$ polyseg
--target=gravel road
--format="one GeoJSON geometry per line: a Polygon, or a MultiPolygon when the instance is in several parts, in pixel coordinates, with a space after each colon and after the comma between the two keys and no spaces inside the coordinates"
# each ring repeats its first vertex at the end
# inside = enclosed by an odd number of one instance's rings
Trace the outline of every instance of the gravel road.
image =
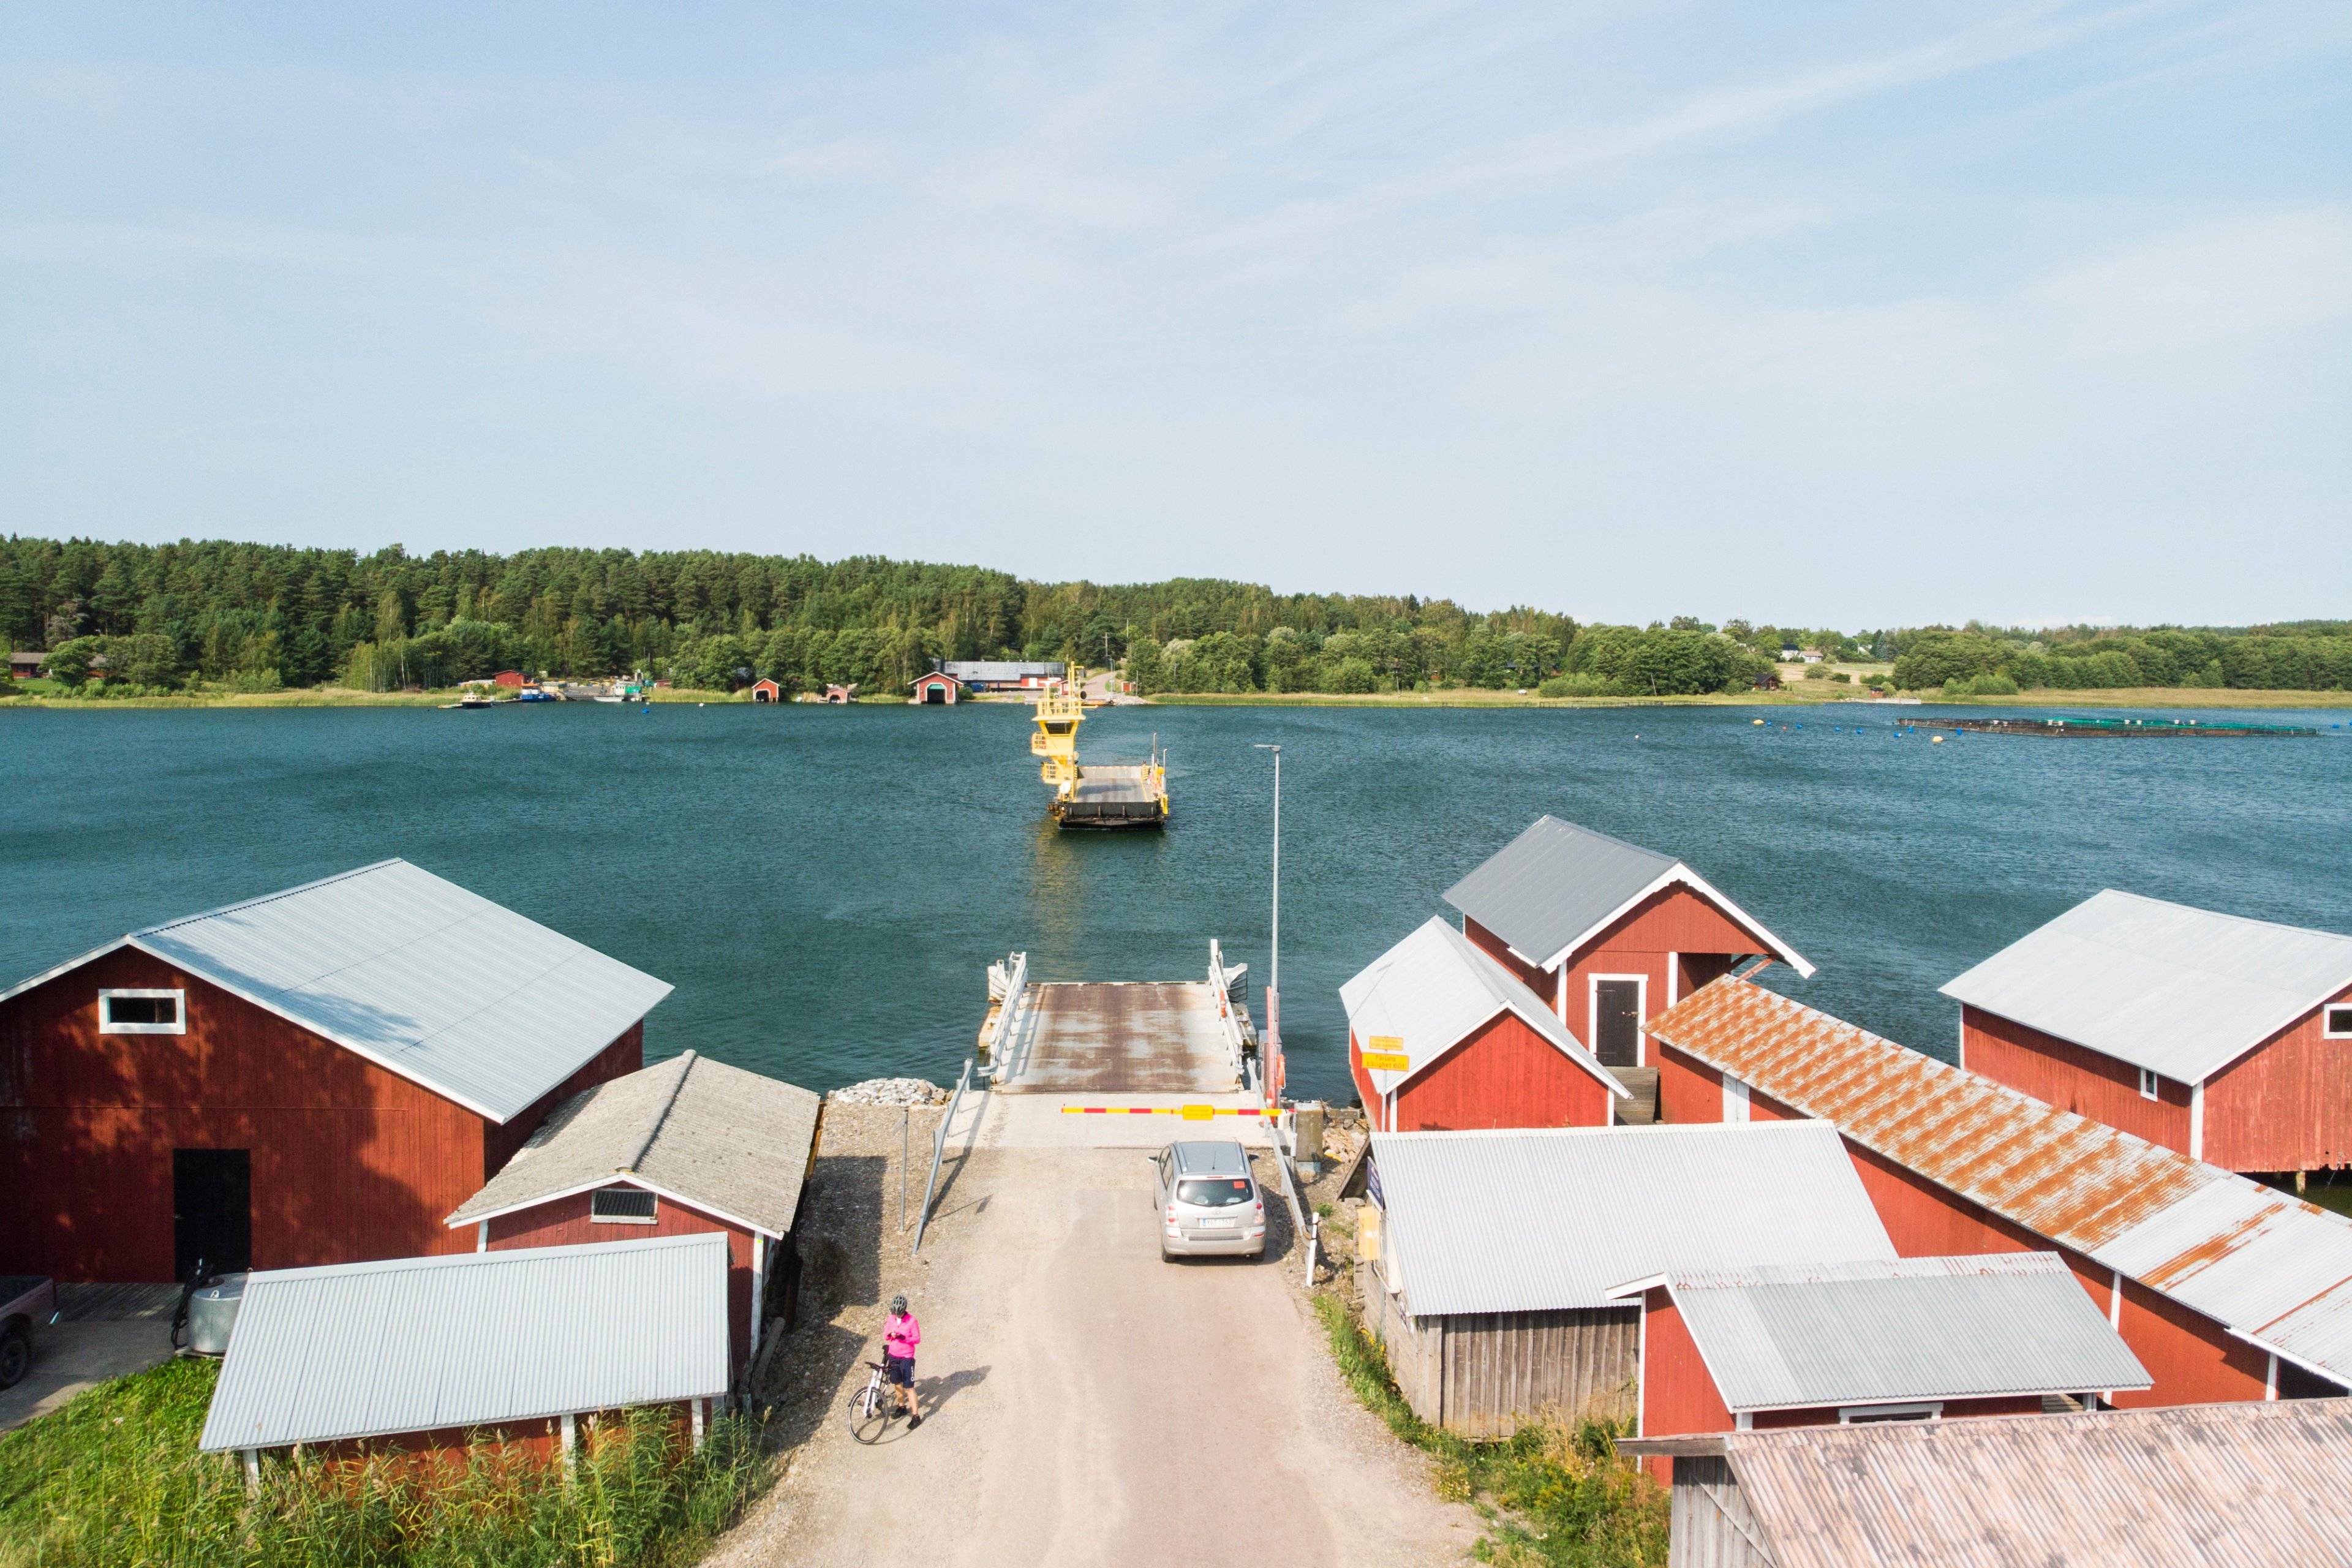
{"type": "MultiPolygon", "coordinates": [[[[1314,1317],[1282,1271],[1297,1272],[1283,1225],[1269,1260],[1160,1261],[1145,1154],[1134,1149],[979,1150],[953,1174],[919,1262],[908,1260],[887,1225],[848,1258],[835,1304],[820,1303],[782,1351],[780,1431],[798,1442],[785,1477],[710,1560],[725,1565],[1067,1565],[1150,1563],[1388,1565],[1459,1562],[1479,1532],[1474,1513],[1435,1499],[1423,1458],[1396,1442],[1339,1384],[1314,1317]],[[907,1291],[926,1331],[918,1375],[929,1420],[873,1447],[850,1442],[841,1412],[876,1348],[880,1300],[907,1291]]],[[[852,1215],[877,1212],[852,1186],[896,1189],[889,1157],[845,1155],[830,1199],[852,1215]]],[[[897,1143],[898,1115],[866,1113],[875,1143],[897,1143]]],[[[860,1131],[847,1117],[827,1128],[827,1147],[845,1151],[860,1131]]]]}

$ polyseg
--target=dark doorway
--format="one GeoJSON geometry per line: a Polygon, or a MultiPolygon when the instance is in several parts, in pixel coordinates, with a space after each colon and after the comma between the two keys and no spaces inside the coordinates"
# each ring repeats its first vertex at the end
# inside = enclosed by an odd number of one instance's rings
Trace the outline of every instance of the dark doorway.
{"type": "Polygon", "coordinates": [[[948,700],[944,687],[934,685],[926,690],[924,700],[927,705],[945,705],[948,700]]]}
{"type": "Polygon", "coordinates": [[[201,1261],[210,1273],[243,1272],[251,1267],[250,1152],[244,1150],[180,1150],[173,1151],[174,1264],[177,1279],[185,1280],[201,1261]]]}
{"type": "Polygon", "coordinates": [[[1641,984],[1632,980],[1601,980],[1595,982],[1594,1010],[1595,1054],[1602,1065],[1612,1068],[1638,1066],[1641,984]]]}

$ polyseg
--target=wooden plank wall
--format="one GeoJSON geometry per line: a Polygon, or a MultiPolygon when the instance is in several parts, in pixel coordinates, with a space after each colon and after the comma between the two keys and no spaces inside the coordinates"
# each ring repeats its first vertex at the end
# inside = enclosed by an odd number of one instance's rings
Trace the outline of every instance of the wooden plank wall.
{"type": "Polygon", "coordinates": [[[1766,1539],[1748,1510],[1726,1459],[1719,1457],[1686,1457],[1674,1459],[1674,1484],[1671,1489],[1669,1568],[1774,1568],[1773,1559],[1759,1545],[1766,1539]]]}
{"type": "Polygon", "coordinates": [[[1528,1420],[1545,1418],[1570,1424],[1590,1418],[1626,1421],[1634,1415],[1639,1344],[1639,1310],[1627,1307],[1528,1313],[1463,1315],[1442,1319],[1444,1368],[1442,1421],[1446,1429],[1475,1439],[1507,1436],[1528,1420]]]}

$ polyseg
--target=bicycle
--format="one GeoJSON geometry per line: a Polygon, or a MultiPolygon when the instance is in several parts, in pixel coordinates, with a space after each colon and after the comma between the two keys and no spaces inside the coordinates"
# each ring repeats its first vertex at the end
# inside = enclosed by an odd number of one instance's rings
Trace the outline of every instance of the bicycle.
{"type": "Polygon", "coordinates": [[[878,1442],[893,1421],[903,1413],[892,1386],[886,1383],[884,1363],[868,1360],[869,1380],[850,1397],[847,1416],[853,1436],[859,1442],[869,1445],[878,1442]]]}

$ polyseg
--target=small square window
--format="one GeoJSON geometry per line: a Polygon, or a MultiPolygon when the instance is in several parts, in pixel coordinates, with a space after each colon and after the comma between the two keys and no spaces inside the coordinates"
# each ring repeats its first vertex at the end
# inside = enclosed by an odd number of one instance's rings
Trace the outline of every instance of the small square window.
{"type": "Polygon", "coordinates": [[[592,1220],[599,1223],[653,1224],[656,1217],[656,1196],[654,1193],[628,1187],[599,1189],[592,1194],[592,1220]]]}
{"type": "Polygon", "coordinates": [[[99,994],[100,1034],[185,1034],[184,991],[174,989],[102,989],[99,994]]]}
{"type": "Polygon", "coordinates": [[[2352,1004],[2331,1004],[2323,1008],[2323,1034],[2326,1038],[2352,1038],[2352,1004]]]}
{"type": "Polygon", "coordinates": [[[2138,1091],[2143,1098],[2153,1100],[2158,1098],[2159,1077],[2154,1071],[2143,1068],[2138,1070],[2138,1091]]]}

